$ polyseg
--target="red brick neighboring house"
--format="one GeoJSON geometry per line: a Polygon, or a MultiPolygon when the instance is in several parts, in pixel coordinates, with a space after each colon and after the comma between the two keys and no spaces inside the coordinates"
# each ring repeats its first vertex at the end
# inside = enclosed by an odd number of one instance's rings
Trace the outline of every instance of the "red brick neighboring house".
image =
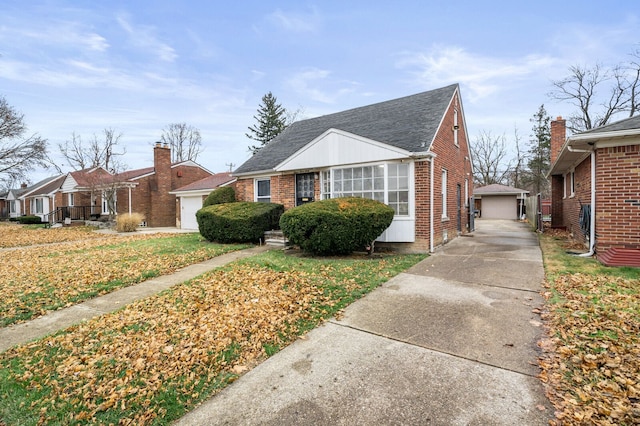
{"type": "Polygon", "coordinates": [[[584,242],[591,254],[595,253],[598,259],[607,266],[640,266],[640,115],[594,129],[566,137],[566,123],[561,117],[551,123],[551,168],[550,172],[552,187],[552,226],[563,226],[573,233],[574,238],[584,242]]]}
{"type": "Polygon", "coordinates": [[[177,197],[176,224],[177,227],[182,229],[199,230],[195,215],[198,210],[202,208],[203,202],[212,191],[220,187],[227,186],[235,186],[236,178],[232,176],[230,172],[222,172],[210,176],[170,192],[177,197]]]}
{"type": "Polygon", "coordinates": [[[157,143],[154,147],[154,166],[145,168],[127,171],[114,175],[100,168],[83,170],[69,173],[62,186],[63,198],[63,206],[82,206],[85,210],[90,209],[92,216],[104,216],[109,214],[107,191],[115,191],[115,210],[117,214],[130,213],[139,213],[145,216],[145,224],[150,227],[176,227],[176,196],[171,191],[213,174],[193,161],[185,161],[171,164],[171,151],[168,146],[157,143]]]}
{"type": "Polygon", "coordinates": [[[453,85],[405,97],[293,123],[282,133],[235,170],[237,199],[249,201],[268,201],[283,204],[286,209],[315,200],[345,196],[358,196],[376,199],[390,205],[397,212],[391,225],[377,241],[398,244],[415,251],[427,251],[469,230],[469,200],[472,191],[471,180],[473,174],[464,115],[458,85],[453,85]]]}

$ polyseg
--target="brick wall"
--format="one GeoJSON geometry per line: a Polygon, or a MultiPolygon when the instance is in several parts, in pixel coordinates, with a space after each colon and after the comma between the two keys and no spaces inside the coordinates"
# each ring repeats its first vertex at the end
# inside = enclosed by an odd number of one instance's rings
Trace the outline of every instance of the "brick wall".
{"type": "Polygon", "coordinates": [[[603,253],[611,247],[640,249],[640,145],[625,146],[597,149],[596,198],[597,213],[596,218],[596,230],[597,234],[596,249],[597,253],[603,253]]]}
{"type": "Polygon", "coordinates": [[[551,137],[550,144],[551,144],[550,157],[551,164],[553,164],[557,158],[566,140],[566,120],[562,119],[559,115],[556,120],[551,121],[550,128],[551,137]]]}
{"type": "Polygon", "coordinates": [[[457,97],[449,107],[434,140],[432,151],[436,153],[433,166],[434,170],[434,245],[439,245],[456,237],[458,233],[457,224],[457,215],[460,214],[461,220],[461,233],[468,233],[468,212],[465,200],[465,179],[467,179],[469,190],[469,196],[472,196],[473,186],[467,136],[463,125],[464,121],[457,97]],[[442,172],[447,169],[447,218],[442,219],[442,172]],[[458,132],[458,147],[454,143],[454,112],[457,108],[458,112],[458,123],[460,124],[458,132]],[[458,184],[460,185],[461,201],[460,208],[458,209],[456,196],[458,184]]]}
{"type": "MultiPolygon", "coordinates": [[[[562,201],[562,209],[561,207],[562,217],[561,226],[565,226],[573,235],[574,240],[586,243],[589,232],[582,232],[579,219],[581,205],[587,205],[591,203],[591,163],[589,157],[576,166],[574,173],[574,195],[571,194],[571,180],[570,175],[567,175],[566,182],[566,198],[562,198],[563,192],[558,192],[562,201]]],[[[559,190],[562,191],[562,185],[559,190]]]]}
{"type": "MultiPolygon", "coordinates": [[[[552,207],[551,225],[554,227],[566,226],[563,211],[564,202],[563,198],[564,192],[564,177],[561,175],[553,175],[551,179],[552,207]]],[[[566,121],[559,116],[556,120],[552,120],[550,126],[550,157],[551,165],[553,165],[558,157],[566,140],[566,121]]],[[[569,194],[568,189],[566,194],[569,194]]]]}

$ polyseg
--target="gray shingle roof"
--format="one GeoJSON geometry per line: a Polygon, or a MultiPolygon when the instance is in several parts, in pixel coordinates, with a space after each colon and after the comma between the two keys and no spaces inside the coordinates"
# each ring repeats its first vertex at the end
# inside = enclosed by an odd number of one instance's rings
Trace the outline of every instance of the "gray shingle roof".
{"type": "Polygon", "coordinates": [[[578,134],[591,134],[609,132],[629,130],[636,129],[640,129],[640,115],[639,115],[625,119],[609,124],[580,133],[578,134]]]}
{"type": "Polygon", "coordinates": [[[445,87],[400,98],[292,123],[289,127],[233,172],[239,174],[273,170],[276,166],[329,129],[334,128],[364,137],[412,152],[422,152],[428,150],[437,131],[442,118],[455,92],[458,88],[458,83],[445,87]]]}

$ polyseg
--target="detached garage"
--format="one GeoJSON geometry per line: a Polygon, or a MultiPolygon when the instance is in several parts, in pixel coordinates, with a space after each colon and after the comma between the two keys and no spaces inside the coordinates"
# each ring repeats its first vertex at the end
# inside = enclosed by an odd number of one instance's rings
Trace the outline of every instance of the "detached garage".
{"type": "Polygon", "coordinates": [[[517,220],[526,213],[525,208],[525,203],[527,195],[529,191],[499,184],[494,184],[474,189],[475,208],[480,218],[487,219],[502,219],[517,220]]]}
{"type": "Polygon", "coordinates": [[[196,212],[202,208],[203,202],[210,193],[217,188],[233,184],[237,180],[228,173],[217,173],[213,175],[171,192],[169,193],[176,195],[178,205],[176,209],[176,227],[181,229],[198,231],[198,225],[196,219],[196,212]]]}

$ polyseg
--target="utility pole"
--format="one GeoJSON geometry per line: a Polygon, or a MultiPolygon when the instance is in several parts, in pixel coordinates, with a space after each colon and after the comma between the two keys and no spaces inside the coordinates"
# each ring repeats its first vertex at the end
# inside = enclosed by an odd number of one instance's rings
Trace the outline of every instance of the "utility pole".
{"type": "Polygon", "coordinates": [[[235,164],[233,163],[226,163],[225,165],[229,167],[229,172],[232,172],[234,167],[235,167],[235,164]]]}

